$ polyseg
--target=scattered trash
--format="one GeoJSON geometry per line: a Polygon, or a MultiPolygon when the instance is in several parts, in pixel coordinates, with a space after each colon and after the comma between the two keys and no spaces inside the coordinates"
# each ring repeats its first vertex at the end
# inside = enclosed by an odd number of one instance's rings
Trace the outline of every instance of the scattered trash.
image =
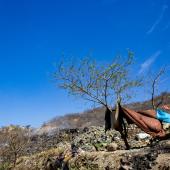
{"type": "Polygon", "coordinates": [[[140,133],[136,134],[136,139],[139,140],[146,139],[150,138],[150,135],[146,133],[140,133]]]}

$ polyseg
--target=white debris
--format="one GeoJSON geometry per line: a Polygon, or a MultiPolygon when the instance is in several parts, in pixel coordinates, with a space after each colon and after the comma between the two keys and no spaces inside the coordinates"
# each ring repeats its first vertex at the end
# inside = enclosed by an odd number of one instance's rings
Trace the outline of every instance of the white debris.
{"type": "Polygon", "coordinates": [[[167,130],[168,129],[170,128],[170,123],[163,123],[163,129],[167,130]]]}
{"type": "Polygon", "coordinates": [[[150,135],[146,133],[138,133],[137,135],[136,133],[136,137],[138,140],[145,139],[146,139],[150,137],[150,135]]]}

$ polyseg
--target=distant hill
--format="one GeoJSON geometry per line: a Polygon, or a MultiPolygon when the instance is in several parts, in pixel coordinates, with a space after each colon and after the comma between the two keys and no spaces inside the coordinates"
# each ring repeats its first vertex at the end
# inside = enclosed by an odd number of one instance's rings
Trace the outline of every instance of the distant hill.
{"type": "MultiPolygon", "coordinates": [[[[58,128],[62,128],[60,129],[66,128],[70,129],[71,128],[82,128],[92,126],[100,126],[104,125],[104,118],[105,108],[101,107],[100,108],[96,108],[94,109],[88,110],[82,113],[76,113],[70,114],[63,116],[60,117],[56,117],[45,123],[43,125],[39,130],[43,132],[58,128]]],[[[152,107],[152,105],[151,100],[147,100],[149,101],[130,103],[132,104],[127,104],[126,107],[136,110],[140,110],[151,109],[152,107]]],[[[170,103],[170,93],[168,92],[163,92],[162,94],[156,97],[155,98],[155,102],[158,103],[162,101],[163,98],[163,103],[161,104],[166,104],[170,103]]]]}

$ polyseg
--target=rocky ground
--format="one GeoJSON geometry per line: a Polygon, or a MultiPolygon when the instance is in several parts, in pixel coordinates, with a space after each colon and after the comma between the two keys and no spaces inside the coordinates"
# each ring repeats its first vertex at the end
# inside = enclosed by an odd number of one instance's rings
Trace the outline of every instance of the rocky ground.
{"type": "MultiPolygon", "coordinates": [[[[65,130],[59,131],[50,135],[49,134],[45,137],[46,136],[37,138],[35,136],[29,148],[27,154],[19,158],[16,165],[15,170],[54,170],[58,169],[69,170],[83,170],[87,169],[92,170],[108,170],[119,169],[126,170],[135,169],[139,170],[148,169],[161,169],[163,170],[170,169],[170,140],[154,141],[151,144],[151,137],[144,133],[134,125],[130,125],[128,128],[129,134],[128,140],[131,147],[130,151],[125,149],[124,143],[118,131],[112,130],[108,131],[105,135],[104,127],[98,126],[87,127],[82,129],[75,129],[65,130]],[[39,145],[35,142],[37,139],[39,142],[39,145]],[[41,143],[39,140],[42,139],[41,143]]],[[[166,132],[170,132],[169,127],[166,132]]]]}
{"type": "MultiPolygon", "coordinates": [[[[151,169],[155,170],[159,169],[166,170],[170,170],[170,138],[162,141],[152,141],[151,136],[147,135],[134,125],[128,125],[128,141],[130,145],[130,150],[126,150],[124,142],[121,138],[119,132],[112,130],[105,132],[103,125],[104,125],[104,118],[105,108],[94,108],[96,109],[88,110],[82,113],[65,115],[61,117],[57,117],[45,123],[42,127],[35,129],[31,129],[31,136],[28,144],[24,148],[20,154],[21,155],[17,160],[16,167],[12,168],[9,159],[7,164],[4,165],[2,155],[0,155],[0,170],[12,169],[14,170],[61,170],[59,169],[68,170],[114,170],[112,169],[128,170],[132,169],[139,170],[151,169]]],[[[139,102],[126,105],[126,107],[136,110],[143,110],[150,109],[152,105],[152,100],[143,102],[139,102]]],[[[170,93],[163,93],[155,98],[155,103],[160,103],[164,98],[164,104],[170,103],[170,93]]],[[[170,133],[170,124],[165,124],[164,127],[167,133],[170,133]]]]}

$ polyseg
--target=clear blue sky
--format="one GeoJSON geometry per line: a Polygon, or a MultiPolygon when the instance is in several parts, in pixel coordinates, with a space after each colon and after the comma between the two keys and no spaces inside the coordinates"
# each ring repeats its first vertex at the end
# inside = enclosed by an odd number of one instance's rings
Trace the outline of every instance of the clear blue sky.
{"type": "MultiPolygon", "coordinates": [[[[56,62],[63,52],[68,55],[72,55],[78,57],[82,57],[92,51],[93,57],[100,62],[110,62],[115,54],[125,53],[127,48],[131,49],[135,52],[137,67],[137,72],[143,73],[152,67],[155,70],[162,65],[170,64],[170,1],[162,0],[144,0],[140,1],[134,0],[43,0],[0,0],[0,125],[17,124],[26,125],[39,126],[44,122],[55,116],[84,110],[90,106],[80,101],[77,101],[70,97],[63,91],[57,88],[51,80],[50,73],[54,70],[53,63],[56,62]]],[[[165,83],[163,88],[168,89],[169,83],[165,83]]]]}

